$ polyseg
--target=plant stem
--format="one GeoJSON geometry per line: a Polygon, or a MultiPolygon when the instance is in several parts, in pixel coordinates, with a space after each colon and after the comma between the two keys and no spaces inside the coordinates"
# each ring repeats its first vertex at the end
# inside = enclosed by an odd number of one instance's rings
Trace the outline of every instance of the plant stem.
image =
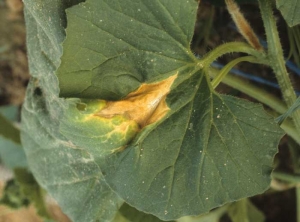
{"type": "MultiPolygon", "coordinates": [[[[285,66],[285,62],[281,46],[278,32],[273,14],[272,8],[272,4],[271,0],[259,0],[259,5],[266,33],[268,45],[268,55],[269,63],[273,70],[276,76],[279,85],[284,99],[288,107],[292,106],[296,99],[296,95],[291,83],[290,79],[285,66]]],[[[300,110],[294,112],[292,116],[296,128],[299,134],[300,132],[300,110]]]]}
{"type": "MultiPolygon", "coordinates": [[[[282,93],[284,99],[288,107],[292,106],[296,100],[296,95],[288,75],[285,65],[284,57],[280,42],[279,36],[272,10],[272,4],[271,0],[258,0],[261,13],[266,33],[268,45],[268,57],[272,68],[275,74],[282,93]]],[[[300,110],[296,110],[292,115],[292,118],[299,136],[300,132],[300,110]]],[[[296,188],[297,213],[297,221],[300,222],[300,188],[296,188]]]]}
{"type": "Polygon", "coordinates": [[[257,59],[256,57],[252,56],[243,56],[245,57],[240,57],[230,62],[220,70],[220,72],[217,77],[213,79],[212,83],[211,83],[213,88],[215,89],[226,75],[230,72],[231,69],[239,63],[242,62],[249,62],[261,64],[262,62],[262,61],[257,59]]]}
{"type": "Polygon", "coordinates": [[[225,54],[229,53],[238,52],[246,53],[252,55],[257,58],[261,60],[262,62],[265,61],[265,54],[256,50],[249,45],[249,44],[241,42],[229,42],[231,43],[226,43],[219,46],[215,48],[215,49],[208,53],[202,58],[200,60],[197,65],[201,67],[201,68],[208,69],[211,64],[218,58],[225,54]]]}
{"type": "Polygon", "coordinates": [[[273,173],[272,171],[272,177],[277,179],[292,183],[300,183],[300,175],[290,174],[282,172],[278,172],[274,171],[273,173]]]}
{"type": "Polygon", "coordinates": [[[300,138],[298,132],[295,128],[293,122],[290,120],[285,120],[285,122],[283,122],[280,126],[287,134],[288,135],[293,139],[299,144],[300,144],[300,138]]]}

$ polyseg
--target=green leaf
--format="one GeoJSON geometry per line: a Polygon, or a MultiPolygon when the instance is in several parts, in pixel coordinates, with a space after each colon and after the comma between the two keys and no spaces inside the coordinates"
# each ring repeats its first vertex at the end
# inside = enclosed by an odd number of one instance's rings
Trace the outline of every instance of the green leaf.
{"type": "MultiPolygon", "coordinates": [[[[278,140],[282,134],[272,119],[265,114],[260,105],[256,105],[233,97],[219,95],[211,91],[204,76],[200,73],[171,92],[167,100],[170,105],[171,109],[167,119],[159,125],[155,124],[150,125],[140,132],[131,144],[122,152],[109,154],[109,150],[113,150],[119,147],[122,141],[107,137],[108,132],[101,130],[103,124],[91,124],[86,121],[88,116],[81,116],[80,112],[74,105],[70,106],[65,118],[61,125],[61,131],[73,142],[85,148],[99,160],[98,162],[108,181],[112,187],[131,204],[143,211],[153,213],[167,220],[169,215],[173,218],[189,214],[200,214],[224,203],[263,192],[269,185],[273,157],[276,151],[278,140]],[[186,208],[184,203],[192,201],[190,207],[186,208]],[[194,94],[194,100],[184,99],[194,94]],[[257,133],[264,136],[257,138],[257,133]],[[106,162],[100,159],[106,157],[106,162]]],[[[87,106],[84,114],[93,112],[93,103],[91,107],[87,106]]]]}
{"type": "Polygon", "coordinates": [[[75,145],[59,133],[59,121],[64,109],[68,105],[66,101],[58,98],[58,82],[54,73],[60,63],[59,59],[62,53],[61,44],[64,38],[64,28],[66,23],[65,16],[65,8],[80,2],[79,0],[41,0],[37,1],[29,0],[25,0],[25,14],[27,29],[27,42],[30,70],[32,77],[28,87],[26,99],[22,111],[22,130],[21,137],[30,168],[34,176],[38,182],[58,203],[62,209],[74,222],[93,221],[107,222],[112,220],[117,212],[119,207],[124,202],[108,186],[105,182],[99,168],[95,162],[94,158],[85,150],[75,145]]]}
{"type": "Polygon", "coordinates": [[[141,0],[120,1],[114,0],[87,0],[86,2],[67,10],[68,17],[67,38],[63,45],[64,52],[58,74],[62,96],[94,99],[98,100],[71,99],[60,125],[60,132],[76,146],[80,146],[92,156],[111,188],[127,202],[140,211],[153,214],[163,220],[173,220],[186,215],[197,215],[207,212],[220,205],[263,192],[269,187],[272,161],[283,133],[271,117],[266,114],[261,106],[236,98],[215,93],[211,88],[208,78],[202,69],[201,63],[192,54],[189,47],[194,27],[197,5],[195,1],[177,0],[155,0],[151,1],[141,0]],[[151,112],[164,111],[153,120],[151,112]],[[152,111],[153,103],[158,107],[152,111]],[[154,94],[154,98],[147,100],[154,94]],[[138,128],[131,128],[136,124],[138,128]]]}
{"type": "Polygon", "coordinates": [[[149,214],[146,214],[137,210],[129,205],[125,203],[126,204],[123,204],[119,211],[120,211],[121,215],[122,215],[128,220],[131,222],[162,222],[161,220],[154,216],[149,214]]]}
{"type": "Polygon", "coordinates": [[[199,74],[189,81],[185,82],[168,96],[167,101],[171,108],[168,118],[158,125],[147,128],[139,134],[133,142],[123,152],[111,154],[101,163],[100,167],[107,181],[114,190],[130,204],[142,211],[152,213],[162,219],[168,220],[177,218],[184,215],[196,215],[207,212],[211,209],[226,203],[245,197],[261,193],[268,188],[270,181],[270,175],[272,168],[272,161],[275,154],[277,145],[282,133],[270,117],[265,114],[260,105],[253,104],[233,97],[221,95],[211,92],[204,77],[199,74]],[[191,100],[187,98],[191,93],[195,97],[191,100]],[[189,203],[188,208],[185,203],[189,203]]]}
{"type": "Polygon", "coordinates": [[[298,0],[288,0],[290,1],[282,0],[276,0],[276,6],[278,10],[280,10],[281,13],[285,20],[289,26],[290,27],[296,26],[296,25],[300,24],[300,12],[299,14],[300,8],[300,1],[298,0]]]}
{"type": "Polygon", "coordinates": [[[141,0],[129,1],[93,0],[67,10],[68,19],[67,38],[64,44],[64,53],[62,57],[62,62],[57,74],[59,80],[61,96],[68,97],[112,99],[118,99],[125,96],[138,87],[141,83],[157,81],[164,79],[179,69],[186,70],[195,59],[189,48],[191,38],[192,39],[197,8],[197,3],[193,1],[181,1],[161,0],[145,1],[141,0]]]}
{"type": "Polygon", "coordinates": [[[263,222],[265,221],[265,217],[263,213],[257,209],[255,205],[253,205],[249,199],[243,199],[230,205],[228,209],[228,214],[232,221],[233,222],[242,222],[240,221],[247,222],[263,222]]]}

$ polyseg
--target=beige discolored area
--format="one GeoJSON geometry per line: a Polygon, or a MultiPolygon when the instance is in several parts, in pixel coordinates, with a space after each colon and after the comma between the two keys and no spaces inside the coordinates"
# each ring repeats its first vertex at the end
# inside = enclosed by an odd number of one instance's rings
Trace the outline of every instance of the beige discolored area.
{"type": "Polygon", "coordinates": [[[158,121],[164,117],[169,110],[169,108],[166,103],[166,97],[170,91],[172,85],[174,81],[177,77],[178,73],[173,75],[162,81],[148,84],[144,83],[135,91],[127,95],[123,100],[117,101],[108,101],[106,107],[94,115],[99,116],[106,118],[111,118],[117,115],[121,115],[125,117],[138,123],[141,128],[158,121]]]}

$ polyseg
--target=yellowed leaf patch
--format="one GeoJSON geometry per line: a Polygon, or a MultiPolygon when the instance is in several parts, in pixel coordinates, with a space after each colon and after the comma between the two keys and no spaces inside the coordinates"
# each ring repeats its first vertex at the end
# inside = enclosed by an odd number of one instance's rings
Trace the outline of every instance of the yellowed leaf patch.
{"type": "Polygon", "coordinates": [[[140,86],[137,90],[127,95],[123,100],[117,101],[108,101],[105,107],[99,112],[94,115],[106,118],[111,118],[117,115],[121,115],[125,117],[138,123],[141,128],[158,121],[164,117],[169,110],[165,100],[175,79],[176,79],[178,74],[175,74],[160,82],[147,84],[145,83],[140,86]]]}

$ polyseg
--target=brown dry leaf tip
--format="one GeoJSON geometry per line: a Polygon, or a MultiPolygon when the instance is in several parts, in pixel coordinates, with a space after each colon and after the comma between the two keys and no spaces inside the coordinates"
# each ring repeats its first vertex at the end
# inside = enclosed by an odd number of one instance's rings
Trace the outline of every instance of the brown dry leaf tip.
{"type": "Polygon", "coordinates": [[[127,95],[123,100],[117,101],[108,101],[107,106],[95,115],[107,118],[110,118],[117,115],[122,115],[131,120],[133,120],[139,124],[141,128],[158,121],[163,118],[170,109],[167,105],[165,100],[175,79],[178,77],[178,73],[171,76],[166,79],[159,82],[153,83],[148,84],[144,83],[135,91],[127,95]]]}
{"type": "Polygon", "coordinates": [[[234,0],[225,0],[227,7],[228,10],[238,29],[243,36],[252,47],[259,51],[263,51],[263,48],[260,43],[255,33],[248,22],[240,11],[240,9],[238,5],[236,4],[234,0]]]}

